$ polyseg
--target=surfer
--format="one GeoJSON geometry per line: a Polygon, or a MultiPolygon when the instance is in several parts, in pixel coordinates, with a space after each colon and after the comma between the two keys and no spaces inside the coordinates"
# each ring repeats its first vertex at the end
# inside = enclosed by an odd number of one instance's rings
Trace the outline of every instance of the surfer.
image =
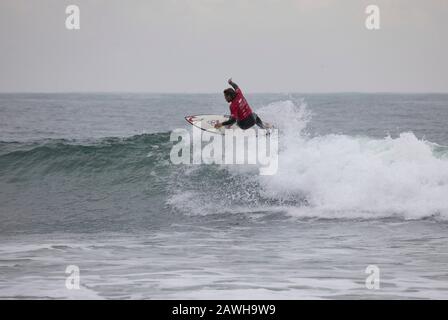
{"type": "Polygon", "coordinates": [[[215,124],[215,128],[219,128],[223,126],[231,126],[236,122],[241,129],[245,130],[251,127],[256,124],[260,128],[264,129],[267,127],[262,121],[252,110],[246,100],[241,90],[236,83],[233,82],[231,78],[227,82],[233,87],[224,90],[224,96],[227,102],[230,103],[230,108],[231,114],[229,120],[224,122],[215,124]]]}

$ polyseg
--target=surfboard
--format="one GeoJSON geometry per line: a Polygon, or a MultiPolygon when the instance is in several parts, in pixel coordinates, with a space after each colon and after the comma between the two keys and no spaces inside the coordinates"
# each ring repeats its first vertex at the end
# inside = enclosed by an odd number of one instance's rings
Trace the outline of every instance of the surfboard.
{"type": "MultiPolygon", "coordinates": [[[[236,123],[230,126],[222,127],[218,129],[214,128],[215,124],[220,123],[226,121],[231,117],[228,115],[217,115],[209,114],[207,115],[197,115],[185,116],[185,120],[192,125],[201,129],[202,130],[213,133],[220,134],[224,135],[226,129],[232,129],[239,130],[243,131],[236,123]]],[[[252,128],[259,129],[256,125],[252,128]]],[[[272,128],[272,125],[265,123],[272,128]]]]}

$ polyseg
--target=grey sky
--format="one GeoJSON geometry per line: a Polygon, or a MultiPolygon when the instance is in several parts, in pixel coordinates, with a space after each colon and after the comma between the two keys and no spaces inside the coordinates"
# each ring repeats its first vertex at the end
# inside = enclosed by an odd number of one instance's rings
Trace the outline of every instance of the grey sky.
{"type": "Polygon", "coordinates": [[[448,0],[165,0],[0,0],[0,91],[43,91],[196,92],[219,92],[226,86],[225,80],[231,76],[248,92],[327,92],[350,91],[448,92],[448,0]],[[369,31],[364,27],[365,7],[370,4],[377,4],[381,11],[381,30],[369,31]],[[65,7],[70,4],[79,5],[81,12],[81,31],[70,31],[65,28],[65,7]]]}

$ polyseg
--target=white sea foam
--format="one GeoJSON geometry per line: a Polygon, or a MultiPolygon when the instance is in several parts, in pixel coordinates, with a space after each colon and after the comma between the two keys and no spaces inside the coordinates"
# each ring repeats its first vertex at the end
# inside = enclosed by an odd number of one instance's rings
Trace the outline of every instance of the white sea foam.
{"type": "Polygon", "coordinates": [[[274,119],[274,123],[281,129],[279,164],[279,169],[276,175],[259,178],[263,189],[262,195],[276,199],[292,200],[304,195],[309,203],[309,208],[294,207],[287,210],[294,215],[309,215],[329,217],[380,217],[398,215],[411,219],[437,215],[444,219],[448,219],[448,159],[437,156],[433,151],[435,144],[419,139],[411,132],[403,132],[396,138],[386,137],[382,139],[344,135],[327,135],[311,137],[306,134],[306,125],[311,119],[304,103],[297,105],[290,101],[272,103],[261,110],[266,119],[274,119]]]}

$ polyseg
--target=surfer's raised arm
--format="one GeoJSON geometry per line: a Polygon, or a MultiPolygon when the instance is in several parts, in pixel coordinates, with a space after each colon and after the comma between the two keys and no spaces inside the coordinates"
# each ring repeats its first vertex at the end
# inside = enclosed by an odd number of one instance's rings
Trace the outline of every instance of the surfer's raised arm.
{"type": "Polygon", "coordinates": [[[245,130],[251,127],[256,124],[259,128],[265,129],[265,126],[259,117],[253,112],[242,93],[237,84],[232,81],[232,77],[228,80],[228,84],[233,88],[228,88],[223,91],[225,100],[230,104],[230,108],[231,114],[228,119],[228,120],[221,123],[219,121],[213,126],[218,129],[224,126],[231,126],[236,122],[239,128],[245,130]]]}
{"type": "Polygon", "coordinates": [[[235,91],[236,90],[238,89],[238,85],[232,81],[232,79],[231,77],[228,81],[229,85],[231,85],[235,91]]]}

